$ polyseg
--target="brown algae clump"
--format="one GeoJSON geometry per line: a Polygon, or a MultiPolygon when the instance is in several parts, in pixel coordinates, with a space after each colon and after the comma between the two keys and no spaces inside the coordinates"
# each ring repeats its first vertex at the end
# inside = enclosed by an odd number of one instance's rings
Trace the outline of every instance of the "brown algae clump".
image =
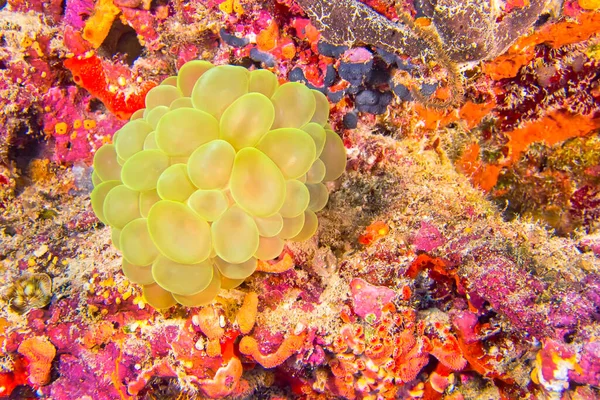
{"type": "Polygon", "coordinates": [[[135,113],[129,122],[114,135],[113,143],[102,146],[95,154],[93,180],[95,188],[91,195],[92,207],[100,220],[111,227],[113,243],[123,254],[123,272],[132,281],[141,285],[147,302],[156,308],[166,308],[178,303],[188,306],[198,306],[210,303],[221,288],[229,289],[239,285],[257,269],[257,262],[274,259],[282,253],[285,240],[304,241],[313,236],[318,226],[316,214],[327,204],[328,192],[324,182],[337,179],[345,170],[346,154],[342,140],[328,125],[329,103],[323,94],[298,83],[279,84],[275,75],[265,70],[250,71],[238,66],[214,66],[208,62],[198,60],[184,64],[177,77],[169,78],[148,92],[145,101],[146,108],[135,113]]]}

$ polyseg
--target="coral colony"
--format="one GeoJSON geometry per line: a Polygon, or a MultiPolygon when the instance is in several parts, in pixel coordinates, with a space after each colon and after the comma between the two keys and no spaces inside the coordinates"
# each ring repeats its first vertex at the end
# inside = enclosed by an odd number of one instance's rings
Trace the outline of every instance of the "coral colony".
{"type": "Polygon", "coordinates": [[[106,400],[161,399],[449,399],[530,399],[591,400],[600,398],[600,0],[65,0],[0,0],[0,399],[106,400]]]}

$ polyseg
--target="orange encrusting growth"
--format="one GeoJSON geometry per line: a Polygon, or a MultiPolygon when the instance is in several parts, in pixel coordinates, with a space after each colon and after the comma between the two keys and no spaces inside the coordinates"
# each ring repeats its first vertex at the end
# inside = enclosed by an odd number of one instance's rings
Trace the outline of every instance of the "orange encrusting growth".
{"type": "Polygon", "coordinates": [[[520,68],[531,61],[535,55],[535,46],[542,43],[558,48],[566,45],[580,42],[588,39],[597,32],[600,25],[600,13],[596,12],[585,12],[578,16],[578,22],[564,21],[544,27],[532,35],[521,38],[502,55],[493,60],[482,65],[483,72],[488,75],[494,80],[513,77],[517,74],[520,68]]]}
{"type": "Polygon", "coordinates": [[[212,399],[223,398],[233,393],[240,381],[243,372],[243,368],[240,360],[236,357],[232,357],[225,366],[220,367],[213,378],[211,379],[200,380],[200,386],[207,396],[212,399]]]}
{"type": "Polygon", "coordinates": [[[119,8],[115,6],[112,0],[98,0],[96,4],[92,15],[86,22],[83,32],[83,38],[90,42],[95,49],[99,48],[106,38],[112,26],[114,20],[120,12],[119,8]]]}
{"type": "Polygon", "coordinates": [[[470,177],[473,184],[488,192],[496,185],[501,169],[505,166],[509,166],[519,160],[522,154],[530,144],[543,141],[549,145],[553,145],[574,137],[584,136],[591,131],[600,127],[600,120],[580,115],[576,115],[563,111],[554,111],[543,118],[507,133],[509,140],[507,145],[510,152],[506,160],[499,164],[484,164],[480,158],[480,146],[476,143],[471,144],[463,153],[456,163],[457,169],[470,177]]]}
{"type": "Polygon", "coordinates": [[[381,221],[376,221],[366,227],[364,232],[359,236],[358,241],[361,244],[366,245],[370,245],[379,239],[386,236],[389,232],[389,226],[385,222],[381,221]]]}
{"type": "Polygon", "coordinates": [[[266,368],[273,368],[281,364],[300,349],[303,344],[307,333],[303,332],[298,335],[292,334],[286,337],[275,353],[264,355],[260,352],[258,342],[252,336],[246,336],[242,338],[239,344],[239,349],[241,353],[252,357],[257,362],[266,368]]]}
{"type": "Polygon", "coordinates": [[[286,253],[281,260],[273,264],[266,261],[259,260],[257,263],[257,267],[256,271],[260,272],[277,273],[281,273],[286,271],[294,267],[294,262],[292,257],[287,253],[286,253]]]}
{"type": "Polygon", "coordinates": [[[18,352],[28,360],[28,382],[33,388],[38,388],[49,383],[50,379],[50,371],[52,362],[56,354],[56,350],[53,344],[45,338],[41,337],[31,337],[23,341],[18,348],[18,352]]]}
{"type": "Polygon", "coordinates": [[[135,91],[130,88],[120,88],[116,91],[109,90],[110,83],[109,83],[100,58],[94,54],[88,57],[74,57],[64,61],[64,66],[72,72],[74,81],[80,86],[84,88],[93,96],[101,100],[108,109],[118,117],[122,119],[127,119],[137,110],[144,108],[145,102],[145,97],[148,91],[157,84],[153,82],[144,82],[135,91]]]}
{"type": "Polygon", "coordinates": [[[258,295],[254,292],[248,292],[245,297],[242,305],[238,311],[236,318],[239,326],[240,332],[244,334],[248,334],[252,330],[254,326],[257,314],[258,302],[258,295]]]}

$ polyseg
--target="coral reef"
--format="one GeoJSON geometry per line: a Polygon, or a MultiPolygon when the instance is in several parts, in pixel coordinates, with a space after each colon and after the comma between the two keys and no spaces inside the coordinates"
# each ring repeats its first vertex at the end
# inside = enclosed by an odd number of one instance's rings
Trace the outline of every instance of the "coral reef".
{"type": "MultiPolygon", "coordinates": [[[[600,4],[596,0],[469,2],[449,0],[386,1],[250,0],[149,1],[145,0],[0,0],[0,398],[111,399],[594,399],[600,397],[600,266],[598,138],[600,126],[600,4]],[[325,186],[330,198],[319,213],[319,228],[308,241],[285,243],[279,257],[260,259],[244,282],[228,280],[209,303],[200,307],[177,305],[148,280],[155,277],[125,263],[108,226],[99,218],[94,185],[115,176],[99,161],[109,153],[133,156],[119,139],[128,126],[142,123],[145,104],[161,110],[159,91],[177,84],[172,78],[191,60],[201,60],[252,74],[272,74],[273,88],[298,81],[316,92],[329,114],[328,129],[346,149],[347,171],[325,186]]],[[[124,180],[136,186],[150,171],[141,170],[124,180]]]]}

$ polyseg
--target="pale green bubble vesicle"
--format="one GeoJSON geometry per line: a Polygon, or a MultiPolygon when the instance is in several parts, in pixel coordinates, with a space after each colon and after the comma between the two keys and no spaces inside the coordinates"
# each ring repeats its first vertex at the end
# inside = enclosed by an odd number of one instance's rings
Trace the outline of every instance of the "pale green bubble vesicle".
{"type": "Polygon", "coordinates": [[[228,199],[222,191],[214,190],[197,190],[187,199],[187,205],[200,216],[210,222],[214,221],[221,217],[228,207],[228,199]]]}
{"type": "Polygon", "coordinates": [[[258,93],[249,93],[242,96],[236,100],[224,111],[220,121],[220,138],[227,141],[237,150],[246,147],[255,145],[270,129],[274,120],[275,111],[272,103],[265,95],[258,93]]]}
{"type": "Polygon", "coordinates": [[[315,158],[316,152],[315,144],[310,135],[300,129],[290,128],[282,128],[280,129],[272,130],[263,137],[256,147],[273,160],[286,179],[297,179],[306,173],[310,168],[315,158]]]}
{"type": "Polygon", "coordinates": [[[310,135],[313,140],[315,144],[315,150],[316,152],[315,157],[319,157],[321,154],[325,145],[326,137],[326,133],[324,128],[320,125],[314,122],[310,122],[302,127],[301,129],[310,135]]]}
{"type": "Polygon", "coordinates": [[[152,275],[154,279],[160,286],[174,294],[188,296],[196,294],[206,289],[212,281],[213,275],[213,264],[208,260],[194,264],[181,264],[161,256],[152,264],[152,275]]]}
{"type": "Polygon", "coordinates": [[[312,89],[311,91],[315,99],[316,105],[315,111],[310,121],[316,123],[323,127],[327,122],[329,118],[329,114],[330,108],[329,101],[325,95],[321,92],[317,90],[312,89]]]}
{"type": "Polygon", "coordinates": [[[244,67],[230,66],[219,66],[206,71],[196,83],[191,94],[192,102],[195,108],[206,112],[218,119],[219,119],[227,107],[229,107],[234,101],[248,92],[249,78],[250,73],[244,67]]]}
{"type": "Polygon", "coordinates": [[[323,181],[332,181],[340,177],[345,170],[347,157],[346,156],[346,150],[342,140],[333,130],[326,129],[326,142],[323,151],[320,156],[320,159],[325,163],[326,171],[323,181]]]}
{"type": "Polygon", "coordinates": [[[259,246],[254,256],[260,260],[271,260],[279,256],[283,250],[285,243],[285,241],[280,238],[276,236],[274,237],[260,237],[259,246]]]}
{"type": "Polygon", "coordinates": [[[150,208],[157,202],[161,200],[156,189],[152,190],[145,191],[140,193],[140,213],[143,218],[147,218],[150,208]]]}
{"type": "Polygon", "coordinates": [[[112,180],[110,181],[106,181],[101,183],[94,188],[90,196],[92,208],[95,214],[100,221],[106,225],[109,225],[104,215],[103,209],[106,197],[109,192],[114,188],[122,184],[120,180],[112,180]]]}
{"type": "Polygon", "coordinates": [[[316,159],[308,172],[307,171],[305,182],[311,184],[318,183],[322,182],[325,176],[326,170],[325,165],[321,159],[316,159]]]}
{"type": "Polygon", "coordinates": [[[229,181],[233,167],[235,156],[235,150],[231,144],[223,140],[214,140],[199,147],[191,154],[187,164],[188,174],[191,181],[200,189],[219,189],[225,187],[229,181]]]}
{"type": "Polygon", "coordinates": [[[297,82],[289,82],[282,85],[276,90],[271,99],[275,107],[275,120],[273,124],[273,129],[280,128],[299,128],[310,122],[316,108],[316,101],[312,91],[302,84],[297,82]]]}
{"type": "Polygon", "coordinates": [[[257,267],[257,260],[253,257],[246,261],[242,263],[235,264],[227,262],[219,257],[216,257],[214,260],[215,265],[223,276],[228,278],[236,280],[240,279],[244,279],[248,277],[253,274],[257,267]]]}
{"type": "Polygon", "coordinates": [[[118,164],[115,146],[110,143],[99,148],[95,153],[93,163],[94,172],[101,181],[119,180],[121,175],[121,165],[118,164]]]}
{"type": "Polygon", "coordinates": [[[214,67],[213,63],[201,60],[193,60],[184,64],[179,71],[177,77],[177,85],[183,95],[183,96],[190,97],[195,84],[198,80],[205,72],[214,67]]]}
{"type": "Polygon", "coordinates": [[[157,183],[157,192],[162,199],[181,202],[185,202],[196,189],[195,187],[189,178],[186,164],[174,164],[166,169],[159,177],[157,183]]]}
{"type": "Polygon", "coordinates": [[[307,240],[311,238],[316,232],[318,228],[318,219],[316,215],[313,211],[306,210],[304,214],[305,218],[304,220],[304,224],[300,232],[295,236],[291,240],[299,242],[307,240]]]}
{"type": "Polygon", "coordinates": [[[305,220],[305,213],[301,213],[301,214],[295,217],[291,218],[283,218],[283,227],[281,231],[278,235],[281,239],[290,239],[298,235],[301,231],[303,227],[305,220]]]}
{"type": "Polygon", "coordinates": [[[255,222],[259,230],[259,235],[265,237],[272,237],[278,235],[281,230],[283,226],[283,219],[281,214],[277,213],[271,216],[263,218],[259,217],[254,217],[255,222]]]}
{"type": "Polygon", "coordinates": [[[314,212],[321,211],[326,205],[328,201],[329,195],[327,188],[323,183],[318,183],[316,184],[306,184],[308,190],[310,194],[310,199],[308,209],[314,212]]]}
{"type": "Polygon", "coordinates": [[[152,275],[152,270],[151,265],[146,266],[142,266],[134,265],[130,263],[124,258],[122,260],[122,269],[123,273],[128,279],[134,283],[141,285],[149,285],[155,283],[154,279],[152,275]]]}
{"type": "Polygon", "coordinates": [[[283,218],[289,218],[295,217],[304,212],[309,204],[310,196],[309,192],[305,184],[297,180],[288,180],[286,183],[286,198],[284,203],[279,212],[283,218]]]}
{"type": "Polygon", "coordinates": [[[103,214],[108,224],[119,229],[123,229],[130,221],[141,217],[139,206],[139,192],[130,189],[123,185],[119,185],[109,191],[105,198],[103,208],[103,214]]]}
{"type": "Polygon", "coordinates": [[[159,285],[154,283],[147,285],[143,285],[142,288],[143,299],[151,306],[157,309],[164,309],[169,308],[173,306],[177,303],[173,295],[168,291],[164,289],[159,285]]]}
{"type": "Polygon", "coordinates": [[[148,214],[148,228],[153,241],[161,254],[176,262],[186,264],[194,264],[202,262],[209,257],[211,250],[211,236],[209,224],[184,204],[167,200],[161,200],[153,205],[148,214]]]}
{"type": "Polygon", "coordinates": [[[250,76],[249,87],[248,92],[255,92],[260,93],[264,95],[269,98],[271,98],[279,86],[277,78],[274,74],[267,70],[261,69],[257,70],[251,71],[250,76]]]}
{"type": "Polygon", "coordinates": [[[147,266],[153,263],[159,254],[158,250],[154,244],[150,236],[146,218],[138,218],[128,223],[121,231],[119,240],[120,244],[120,249],[125,259],[132,264],[142,266],[147,266]]]}
{"type": "Polygon", "coordinates": [[[183,96],[182,92],[178,88],[174,86],[168,85],[160,85],[153,88],[146,94],[145,101],[145,105],[146,109],[152,109],[159,106],[164,106],[169,107],[172,102],[173,101],[183,96]]]}
{"type": "Polygon", "coordinates": [[[192,307],[197,307],[206,305],[211,303],[220,291],[222,279],[221,275],[215,266],[213,266],[213,277],[210,283],[207,288],[197,294],[186,296],[175,294],[173,294],[174,299],[179,303],[185,306],[192,307]]]}
{"type": "Polygon", "coordinates": [[[167,113],[163,116],[156,127],[155,140],[159,148],[170,156],[188,156],[196,149],[205,143],[209,142],[218,138],[219,132],[218,121],[210,115],[202,111],[191,108],[178,108],[167,113]]]}
{"type": "Polygon", "coordinates": [[[122,127],[118,132],[117,139],[114,140],[116,152],[118,157],[125,161],[134,154],[142,150],[147,135],[153,130],[152,126],[142,119],[136,119],[138,120],[131,121],[122,127]]]}
{"type": "Polygon", "coordinates": [[[148,191],[156,188],[158,179],[161,175],[169,166],[169,158],[165,153],[160,150],[142,150],[128,159],[123,166],[121,176],[124,185],[133,190],[142,191],[148,191]]]}
{"type": "Polygon", "coordinates": [[[285,198],[285,180],[280,170],[274,162],[263,153],[255,148],[244,148],[237,153],[235,159],[230,182],[230,186],[231,194],[236,203],[243,209],[254,216],[263,217],[267,217],[276,213],[280,209],[284,202],[285,198]]]}
{"type": "Polygon", "coordinates": [[[236,264],[244,263],[250,259],[257,250],[259,243],[259,235],[257,226],[252,217],[236,206],[232,206],[221,217],[212,224],[211,230],[215,252],[220,258],[229,263],[236,264]]]}

